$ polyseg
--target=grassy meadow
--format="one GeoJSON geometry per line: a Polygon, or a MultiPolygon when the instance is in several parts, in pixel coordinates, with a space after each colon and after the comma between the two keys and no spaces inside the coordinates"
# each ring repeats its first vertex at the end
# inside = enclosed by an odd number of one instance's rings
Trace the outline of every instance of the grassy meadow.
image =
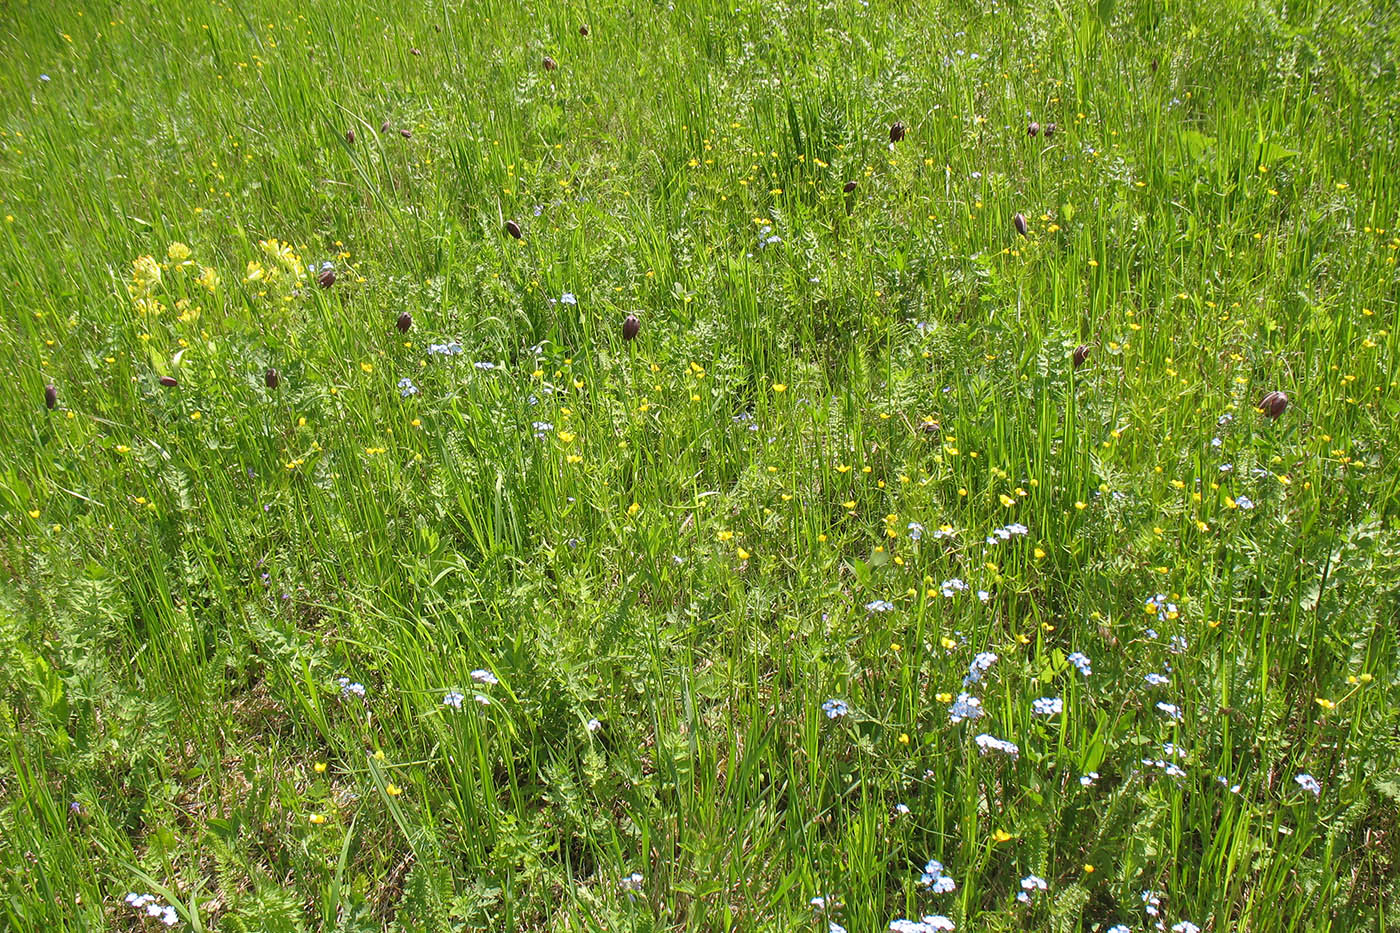
{"type": "Polygon", "coordinates": [[[680,0],[643,2],[8,0],[0,11],[0,735],[0,928],[18,931],[816,931],[1341,931],[1400,929],[1400,143],[1400,11],[1385,0],[1059,0],[680,0]]]}

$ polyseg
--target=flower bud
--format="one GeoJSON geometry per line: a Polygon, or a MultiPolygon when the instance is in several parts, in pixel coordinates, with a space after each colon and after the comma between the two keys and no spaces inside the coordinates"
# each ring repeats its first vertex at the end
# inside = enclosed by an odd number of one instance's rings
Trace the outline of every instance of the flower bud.
{"type": "Polygon", "coordinates": [[[854,191],[857,186],[857,182],[854,180],[850,180],[845,183],[843,187],[843,191],[848,194],[854,191]]]}
{"type": "Polygon", "coordinates": [[[354,144],[356,140],[356,135],[353,129],[346,130],[345,138],[348,144],[354,144]]]}
{"type": "Polygon", "coordinates": [[[279,375],[276,369],[272,368],[268,368],[264,375],[265,386],[269,389],[277,389],[280,379],[279,375]]]}
{"type": "Polygon", "coordinates": [[[1041,128],[1039,123],[1033,121],[1028,125],[1027,132],[1030,137],[1036,137],[1040,131],[1041,128]]]}
{"type": "Polygon", "coordinates": [[[1047,123],[1044,128],[1044,134],[1047,139],[1053,136],[1057,128],[1057,124],[1053,123],[1047,123]]]}
{"type": "Polygon", "coordinates": [[[582,36],[588,36],[590,32],[589,26],[586,24],[581,24],[579,28],[579,34],[582,36]]]}
{"type": "Polygon", "coordinates": [[[412,134],[410,129],[405,128],[399,130],[399,134],[401,137],[406,139],[411,138],[412,134]]]}
{"type": "Polygon", "coordinates": [[[388,133],[391,129],[391,125],[390,121],[386,118],[381,125],[380,130],[381,133],[388,133]]]}
{"type": "Polygon", "coordinates": [[[545,56],[542,63],[545,70],[548,71],[554,71],[557,67],[557,63],[551,56],[545,56]]]}
{"type": "Polygon", "coordinates": [[[1269,418],[1276,419],[1282,415],[1289,405],[1289,399],[1283,391],[1272,391],[1263,397],[1258,405],[1259,410],[1269,418]]]}
{"type": "Polygon", "coordinates": [[[1028,235],[1028,227],[1027,222],[1023,214],[1018,212],[1013,216],[1013,224],[1018,234],[1024,237],[1028,235]]]}
{"type": "Polygon", "coordinates": [[[320,286],[327,289],[331,287],[336,281],[336,275],[334,267],[327,263],[322,268],[317,277],[317,281],[320,286]]]}
{"type": "Polygon", "coordinates": [[[403,311],[398,317],[396,321],[396,327],[400,332],[405,333],[409,331],[413,323],[411,314],[407,311],[403,311]]]}
{"type": "Polygon", "coordinates": [[[1089,344],[1084,344],[1075,348],[1073,352],[1073,365],[1075,369],[1080,368],[1086,361],[1092,349],[1089,344]]]}
{"type": "Polygon", "coordinates": [[[889,132],[889,137],[891,142],[896,143],[902,140],[906,134],[906,128],[902,122],[897,121],[891,125],[889,132]]]}
{"type": "Polygon", "coordinates": [[[640,329],[640,321],[635,315],[629,314],[625,319],[623,324],[622,333],[624,340],[630,341],[636,338],[640,329]]]}
{"type": "Polygon", "coordinates": [[[508,220],[505,224],[506,231],[514,238],[518,240],[522,238],[522,233],[520,225],[515,220],[508,220]]]}
{"type": "Polygon", "coordinates": [[[54,384],[47,384],[44,393],[46,407],[51,410],[56,408],[58,398],[57,389],[54,384]]]}
{"type": "Polygon", "coordinates": [[[169,376],[163,376],[159,378],[160,384],[165,387],[174,387],[178,386],[178,381],[176,378],[169,376]]]}

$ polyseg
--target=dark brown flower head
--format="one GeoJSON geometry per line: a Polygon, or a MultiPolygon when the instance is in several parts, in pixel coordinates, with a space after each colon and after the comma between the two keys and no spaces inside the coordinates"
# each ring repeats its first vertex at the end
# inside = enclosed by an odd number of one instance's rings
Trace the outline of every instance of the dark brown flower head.
{"type": "Polygon", "coordinates": [[[1282,415],[1289,405],[1289,399],[1283,391],[1272,391],[1263,397],[1257,407],[1269,418],[1276,419],[1282,415]]]}
{"type": "Polygon", "coordinates": [[[163,376],[159,378],[160,384],[165,387],[174,387],[178,386],[178,381],[176,378],[169,376],[163,376]]]}
{"type": "Polygon", "coordinates": [[[327,264],[322,268],[317,277],[318,284],[323,288],[329,288],[336,282],[336,274],[333,266],[327,264]]]}
{"type": "Polygon", "coordinates": [[[1073,365],[1075,369],[1080,368],[1086,361],[1092,349],[1089,344],[1084,344],[1075,348],[1073,352],[1073,365]]]}
{"type": "Polygon", "coordinates": [[[395,327],[401,332],[405,333],[409,331],[412,326],[413,320],[411,315],[408,311],[404,311],[398,316],[395,327]]]}
{"type": "Polygon", "coordinates": [[[579,34],[582,36],[588,36],[590,32],[590,27],[586,24],[581,24],[579,28],[579,34]]]}
{"type": "Polygon", "coordinates": [[[354,144],[356,140],[356,135],[354,129],[350,129],[346,131],[345,138],[348,144],[354,144]]]}
{"type": "Polygon", "coordinates": [[[265,372],[264,379],[266,387],[270,389],[275,389],[279,386],[280,378],[276,369],[272,368],[268,368],[265,372]]]}
{"type": "Polygon", "coordinates": [[[624,340],[630,341],[635,339],[638,335],[640,328],[640,321],[635,315],[629,314],[623,322],[622,333],[624,340]]]}
{"type": "Polygon", "coordinates": [[[417,56],[421,56],[421,51],[416,48],[411,48],[410,51],[412,55],[417,56]]]}
{"type": "Polygon", "coordinates": [[[846,193],[850,193],[854,191],[857,186],[857,182],[854,180],[850,180],[845,183],[842,190],[846,193]]]}
{"type": "Polygon", "coordinates": [[[1044,128],[1044,134],[1046,138],[1051,138],[1057,130],[1057,124],[1053,123],[1047,123],[1044,128]]]}
{"type": "Polygon", "coordinates": [[[56,408],[58,398],[57,387],[53,384],[48,384],[45,388],[44,395],[46,407],[51,410],[56,408]]]}
{"type": "Polygon", "coordinates": [[[508,220],[505,224],[505,230],[514,238],[518,240],[522,238],[522,231],[520,226],[515,220],[508,220]]]}
{"type": "Polygon", "coordinates": [[[919,430],[926,435],[932,436],[938,434],[941,429],[940,423],[930,417],[920,423],[919,430]]]}
{"type": "Polygon", "coordinates": [[[1028,125],[1027,132],[1029,136],[1036,137],[1040,131],[1041,128],[1039,123],[1033,121],[1028,125]]]}
{"type": "Polygon", "coordinates": [[[410,129],[405,128],[399,130],[400,136],[406,139],[411,138],[412,134],[410,129]]]}
{"type": "Polygon", "coordinates": [[[897,121],[890,126],[889,135],[891,142],[897,143],[905,137],[906,133],[906,126],[901,122],[897,121]]]}
{"type": "Polygon", "coordinates": [[[543,66],[546,71],[554,71],[557,67],[557,63],[551,56],[545,56],[543,60],[543,66]]]}
{"type": "Polygon", "coordinates": [[[387,133],[392,129],[390,121],[386,118],[381,125],[380,130],[381,133],[387,133]]]}
{"type": "Polygon", "coordinates": [[[1013,216],[1013,224],[1018,234],[1024,237],[1028,235],[1028,225],[1026,219],[1023,214],[1018,212],[1013,216]]]}

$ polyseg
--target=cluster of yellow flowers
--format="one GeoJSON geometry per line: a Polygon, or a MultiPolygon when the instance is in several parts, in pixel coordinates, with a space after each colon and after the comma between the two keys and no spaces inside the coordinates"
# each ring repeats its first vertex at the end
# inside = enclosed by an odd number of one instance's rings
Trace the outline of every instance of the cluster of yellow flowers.
{"type": "MultiPolygon", "coordinates": [[[[198,265],[190,259],[191,251],[187,245],[178,241],[170,244],[167,250],[167,262],[161,263],[149,254],[141,256],[132,261],[132,275],[127,284],[128,293],[138,314],[147,317],[154,317],[166,310],[166,306],[159,298],[157,292],[165,281],[165,271],[198,268],[198,273],[194,278],[195,283],[212,294],[220,283],[220,278],[213,268],[198,265]]],[[[188,298],[180,298],[176,303],[182,321],[191,321],[199,316],[199,308],[191,305],[188,298]]]]}
{"type": "Polygon", "coordinates": [[[249,260],[246,267],[245,282],[265,289],[269,288],[280,291],[288,291],[302,283],[307,278],[307,271],[291,244],[272,238],[258,242],[266,261],[249,260]]]}

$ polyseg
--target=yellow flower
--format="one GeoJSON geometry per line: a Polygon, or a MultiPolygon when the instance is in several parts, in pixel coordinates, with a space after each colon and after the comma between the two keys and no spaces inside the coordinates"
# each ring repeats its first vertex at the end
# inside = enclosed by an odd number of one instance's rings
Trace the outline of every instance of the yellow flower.
{"type": "Polygon", "coordinates": [[[1314,700],[1323,710],[1331,710],[1335,708],[1336,703],[1328,699],[1319,697],[1314,700]]]}
{"type": "Polygon", "coordinates": [[[167,251],[167,257],[172,261],[178,263],[188,259],[191,254],[191,250],[186,244],[177,241],[170,244],[167,251]]]}
{"type": "Polygon", "coordinates": [[[911,740],[907,733],[901,733],[898,739],[899,743],[906,746],[910,744],[911,740]]]}
{"type": "Polygon", "coordinates": [[[325,824],[326,820],[326,815],[319,813],[312,813],[309,818],[309,822],[315,825],[325,824]]]}
{"type": "Polygon", "coordinates": [[[362,371],[368,374],[373,372],[373,364],[368,362],[363,362],[359,365],[362,371]]]}
{"type": "Polygon", "coordinates": [[[727,530],[720,530],[717,535],[718,539],[722,542],[726,542],[732,539],[733,533],[727,530]]]}
{"type": "Polygon", "coordinates": [[[220,283],[220,277],[212,267],[201,267],[201,271],[196,280],[197,284],[203,287],[210,292],[213,293],[220,283]]]}
{"type": "Polygon", "coordinates": [[[629,517],[635,517],[639,512],[641,507],[637,502],[633,502],[627,509],[627,513],[629,517]]]}
{"type": "Polygon", "coordinates": [[[998,843],[1004,843],[1010,841],[1012,838],[1011,834],[1002,829],[998,828],[994,834],[994,840],[998,843]]]}
{"type": "Polygon", "coordinates": [[[936,695],[937,701],[944,704],[951,703],[953,698],[952,694],[947,692],[942,692],[936,695]]]}
{"type": "Polygon", "coordinates": [[[737,555],[740,560],[748,560],[751,556],[751,554],[741,546],[737,550],[737,555]]]}
{"type": "Polygon", "coordinates": [[[1075,509],[1079,510],[1083,510],[1087,508],[1087,504],[1082,501],[1076,501],[1074,505],[1075,509]]]}
{"type": "Polygon", "coordinates": [[[193,421],[199,421],[202,417],[202,413],[199,411],[195,411],[190,413],[190,419],[193,421]]]}
{"type": "Polygon", "coordinates": [[[40,510],[36,509],[28,511],[29,516],[33,519],[38,519],[41,514],[40,510]]]}
{"type": "Polygon", "coordinates": [[[776,393],[781,393],[785,392],[787,388],[786,384],[776,382],[772,384],[772,390],[776,393]]]}
{"type": "Polygon", "coordinates": [[[1042,559],[1046,556],[1046,552],[1042,548],[1036,547],[1034,550],[1034,557],[1037,559],[1042,559]]]}
{"type": "Polygon", "coordinates": [[[161,282],[162,274],[159,263],[151,256],[147,255],[138,258],[132,262],[133,269],[132,280],[128,287],[129,292],[134,298],[147,296],[161,282]]]}
{"type": "Polygon", "coordinates": [[[327,768],[327,764],[324,762],[316,762],[314,765],[314,771],[319,774],[325,772],[327,768]]]}
{"type": "Polygon", "coordinates": [[[387,795],[395,797],[400,795],[404,792],[398,785],[391,783],[387,783],[385,789],[387,795]]]}

